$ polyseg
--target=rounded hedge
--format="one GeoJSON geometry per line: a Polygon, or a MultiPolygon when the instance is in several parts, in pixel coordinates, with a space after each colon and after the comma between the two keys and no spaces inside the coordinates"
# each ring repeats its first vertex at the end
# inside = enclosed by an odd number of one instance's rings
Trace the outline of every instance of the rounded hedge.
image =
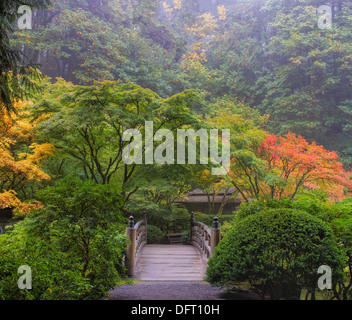
{"type": "Polygon", "coordinates": [[[312,292],[317,288],[317,282],[320,275],[316,273],[320,265],[327,265],[331,267],[333,275],[333,282],[341,278],[342,258],[331,229],[325,223],[313,216],[301,211],[289,209],[270,209],[247,217],[239,221],[229,230],[216,248],[213,257],[209,258],[207,273],[207,282],[218,285],[237,284],[243,282],[247,282],[256,287],[261,294],[269,294],[272,298],[289,297],[293,289],[298,295],[303,287],[312,292]]]}
{"type": "Polygon", "coordinates": [[[147,242],[151,244],[153,244],[160,243],[164,236],[164,234],[161,229],[156,226],[152,225],[148,225],[147,230],[147,242]]]}

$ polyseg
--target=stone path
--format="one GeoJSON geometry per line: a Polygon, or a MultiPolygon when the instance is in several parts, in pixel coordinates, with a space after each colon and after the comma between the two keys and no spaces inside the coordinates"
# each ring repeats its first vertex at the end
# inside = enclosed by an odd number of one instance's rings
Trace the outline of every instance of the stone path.
{"type": "Polygon", "coordinates": [[[183,282],[177,281],[153,282],[139,282],[132,285],[122,285],[112,290],[107,297],[108,300],[223,300],[222,295],[225,294],[225,289],[221,288],[216,288],[204,282],[183,282]]]}

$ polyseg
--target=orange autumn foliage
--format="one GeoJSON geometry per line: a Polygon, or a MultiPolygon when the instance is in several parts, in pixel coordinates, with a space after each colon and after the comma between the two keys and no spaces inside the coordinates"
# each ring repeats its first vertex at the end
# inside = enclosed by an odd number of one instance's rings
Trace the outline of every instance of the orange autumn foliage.
{"type": "Polygon", "coordinates": [[[6,190],[1,193],[0,194],[0,209],[9,208],[7,207],[13,208],[15,209],[15,213],[18,214],[24,214],[28,213],[33,209],[39,209],[43,207],[40,202],[36,201],[27,202],[23,202],[17,198],[17,194],[14,190],[6,191],[6,190]]]}
{"type": "Polygon", "coordinates": [[[23,214],[28,212],[33,208],[40,206],[39,202],[23,202],[17,196],[18,192],[23,192],[27,184],[31,181],[41,181],[51,179],[48,175],[40,169],[39,165],[47,156],[51,155],[54,148],[52,144],[47,143],[39,144],[35,143],[36,133],[34,128],[40,119],[32,121],[25,110],[25,103],[18,101],[15,105],[18,114],[4,112],[0,112],[0,209],[7,208],[13,208],[16,214],[23,214]]]}
{"type": "Polygon", "coordinates": [[[271,196],[279,198],[283,196],[294,197],[299,189],[303,186],[312,189],[321,189],[325,190],[330,194],[331,200],[340,200],[344,198],[346,189],[352,189],[351,173],[346,172],[343,167],[342,163],[338,161],[338,156],[335,152],[327,150],[314,142],[310,143],[305,140],[302,136],[298,136],[293,133],[289,133],[284,137],[277,137],[269,134],[258,150],[258,156],[265,160],[267,164],[267,170],[272,172],[281,178],[284,183],[278,186],[266,186],[270,190],[271,196]]]}

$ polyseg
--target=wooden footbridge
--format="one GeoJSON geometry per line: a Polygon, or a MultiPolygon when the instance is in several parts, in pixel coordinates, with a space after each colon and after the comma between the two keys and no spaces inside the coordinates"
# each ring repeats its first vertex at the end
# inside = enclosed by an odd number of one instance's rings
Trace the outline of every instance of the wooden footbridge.
{"type": "Polygon", "coordinates": [[[126,230],[126,235],[130,241],[127,247],[125,263],[127,270],[127,274],[137,280],[148,281],[202,281],[205,276],[205,272],[208,258],[212,255],[216,246],[220,240],[220,230],[217,216],[214,218],[212,229],[210,229],[203,223],[196,221],[192,214],[189,229],[191,244],[187,245],[167,244],[163,245],[147,244],[147,217],[135,224],[133,216],[131,217],[126,230]]]}

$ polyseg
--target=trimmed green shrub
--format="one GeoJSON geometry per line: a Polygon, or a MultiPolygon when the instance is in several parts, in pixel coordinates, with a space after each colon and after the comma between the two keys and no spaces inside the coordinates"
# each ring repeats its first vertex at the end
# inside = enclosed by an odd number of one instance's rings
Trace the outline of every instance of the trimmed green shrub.
{"type": "Polygon", "coordinates": [[[235,223],[233,227],[229,230],[216,248],[213,257],[208,261],[207,280],[212,284],[223,285],[247,282],[263,296],[268,295],[273,299],[283,298],[290,299],[299,299],[301,289],[305,288],[310,292],[316,292],[318,276],[317,271],[320,265],[329,265],[333,272],[332,276],[333,284],[342,279],[342,256],[337,246],[333,233],[327,224],[309,214],[301,211],[289,209],[272,209],[252,215],[235,223]]]}
{"type": "Polygon", "coordinates": [[[321,190],[312,190],[304,194],[300,194],[296,196],[295,201],[288,198],[284,198],[279,199],[271,198],[267,196],[262,196],[257,200],[242,204],[239,209],[236,213],[236,220],[243,219],[250,215],[258,213],[264,210],[273,209],[294,209],[303,211],[319,218],[325,221],[328,221],[329,204],[325,197],[325,193],[321,192],[321,190]]]}
{"type": "MultiPolygon", "coordinates": [[[[205,224],[210,228],[212,228],[213,220],[214,216],[210,215],[211,214],[206,214],[198,212],[194,213],[194,215],[195,221],[199,221],[205,224]]],[[[217,218],[219,218],[219,222],[220,228],[225,222],[229,222],[231,223],[234,219],[234,215],[221,215],[217,218]]]]}
{"type": "Polygon", "coordinates": [[[239,210],[235,213],[236,219],[236,220],[240,220],[245,218],[251,215],[259,213],[264,210],[271,209],[289,208],[293,208],[293,201],[287,198],[283,198],[279,200],[275,198],[272,198],[264,196],[260,198],[260,199],[249,202],[244,202],[240,205],[239,210]]]}
{"type": "Polygon", "coordinates": [[[182,237],[182,243],[186,245],[190,244],[191,243],[189,235],[189,231],[187,231],[189,230],[185,231],[182,237]]]}
{"type": "Polygon", "coordinates": [[[227,232],[231,229],[234,223],[234,220],[230,221],[226,221],[221,224],[220,229],[221,233],[221,237],[223,238],[227,232]]]}
{"type": "Polygon", "coordinates": [[[164,234],[161,230],[161,229],[156,226],[152,225],[148,225],[147,230],[147,241],[149,244],[153,244],[160,243],[164,236],[164,234]]]}

